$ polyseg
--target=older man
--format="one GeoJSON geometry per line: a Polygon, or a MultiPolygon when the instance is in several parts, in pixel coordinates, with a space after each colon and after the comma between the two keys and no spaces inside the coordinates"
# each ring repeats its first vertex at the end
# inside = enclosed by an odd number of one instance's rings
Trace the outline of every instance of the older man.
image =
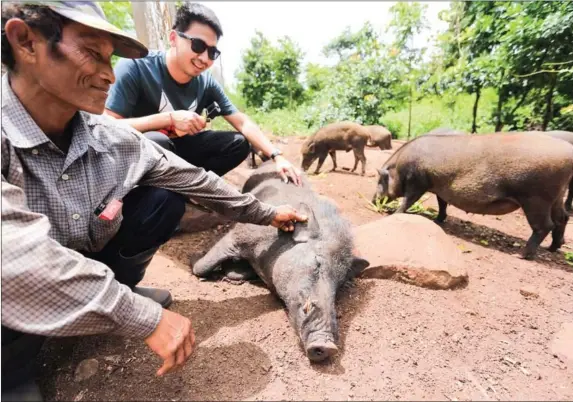
{"type": "Polygon", "coordinates": [[[94,2],[2,3],[2,63],[9,69],[2,81],[2,399],[24,400],[39,396],[31,368],[45,337],[109,333],[142,338],[165,362],[157,374],[162,375],[182,365],[194,350],[194,338],[190,320],[166,309],[172,301],[169,291],[137,286],[157,249],[172,236],[184,211],[185,199],[190,198],[231,219],[292,230],[294,221],[307,219],[288,206],[275,207],[261,203],[250,194],[242,194],[214,174],[194,166],[145,138],[131,127],[102,114],[110,85],[115,81],[110,59],[114,55],[135,58],[146,56],[147,48],[107,22],[100,7],[94,2]]]}

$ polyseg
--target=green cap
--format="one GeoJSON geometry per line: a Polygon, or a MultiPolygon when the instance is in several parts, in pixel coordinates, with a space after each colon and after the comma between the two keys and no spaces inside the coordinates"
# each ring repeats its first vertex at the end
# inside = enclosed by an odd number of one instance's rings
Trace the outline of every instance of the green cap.
{"type": "Polygon", "coordinates": [[[32,1],[22,0],[14,3],[40,5],[47,6],[55,12],[71,20],[89,27],[111,33],[114,46],[114,54],[121,57],[134,59],[144,57],[148,54],[148,50],[145,45],[115,26],[108,22],[100,5],[95,2],[89,1],[32,1]]]}

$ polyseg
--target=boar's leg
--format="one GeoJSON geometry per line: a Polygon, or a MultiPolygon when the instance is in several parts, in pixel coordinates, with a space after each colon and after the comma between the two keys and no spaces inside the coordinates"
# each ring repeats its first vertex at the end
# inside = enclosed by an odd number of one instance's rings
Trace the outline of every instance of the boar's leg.
{"type": "Polygon", "coordinates": [[[535,257],[538,247],[546,237],[554,228],[554,224],[551,217],[551,212],[552,206],[548,204],[548,202],[540,197],[530,197],[520,201],[520,204],[526,216],[528,222],[533,231],[532,234],[528,240],[523,255],[523,259],[531,260],[535,257]]]}
{"type": "Polygon", "coordinates": [[[234,231],[230,231],[220,240],[200,259],[193,265],[192,271],[195,276],[201,277],[205,277],[212,273],[223,261],[235,258],[237,259],[241,257],[240,253],[234,242],[234,231]]]}
{"type": "Polygon", "coordinates": [[[573,198],[573,179],[572,179],[569,184],[569,189],[566,201],[565,202],[565,207],[566,211],[571,211],[573,210],[572,206],[573,198]]]}
{"type": "Polygon", "coordinates": [[[438,217],[437,215],[436,222],[439,223],[443,223],[445,220],[447,216],[446,212],[447,206],[448,204],[442,199],[438,196],[436,196],[437,198],[439,210],[438,217]]]}
{"type": "Polygon", "coordinates": [[[552,243],[548,249],[549,251],[554,252],[558,250],[564,243],[564,234],[569,218],[568,214],[567,214],[561,201],[562,197],[559,197],[557,201],[553,204],[551,212],[551,217],[555,226],[552,232],[552,243]]]}
{"type": "Polygon", "coordinates": [[[422,197],[426,191],[425,187],[423,190],[418,189],[412,190],[414,189],[407,189],[401,204],[395,212],[396,213],[405,213],[416,201],[422,197]]]}
{"type": "Polygon", "coordinates": [[[248,281],[257,278],[258,276],[248,261],[243,259],[237,260],[226,260],[221,263],[222,270],[224,271],[226,278],[235,281],[239,282],[244,281],[248,281]]]}
{"type": "Polygon", "coordinates": [[[365,168],[366,158],[364,152],[364,147],[358,148],[359,147],[355,148],[354,149],[355,163],[353,168],[352,171],[353,172],[355,171],[358,165],[359,160],[360,161],[362,165],[362,171],[361,175],[364,176],[365,174],[365,168]]]}
{"type": "Polygon", "coordinates": [[[317,167],[315,173],[316,174],[318,174],[328,154],[326,153],[320,155],[318,160],[317,167]]]}
{"type": "Polygon", "coordinates": [[[334,150],[330,150],[329,153],[333,162],[333,167],[331,171],[335,171],[337,169],[336,156],[336,151],[334,150]]]}

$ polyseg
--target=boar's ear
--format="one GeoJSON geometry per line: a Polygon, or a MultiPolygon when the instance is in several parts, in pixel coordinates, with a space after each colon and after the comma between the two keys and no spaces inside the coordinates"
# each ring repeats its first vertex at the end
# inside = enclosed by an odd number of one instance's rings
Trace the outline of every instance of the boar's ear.
{"type": "Polygon", "coordinates": [[[307,222],[296,222],[293,234],[293,240],[298,243],[308,242],[310,238],[313,238],[318,236],[320,228],[311,207],[304,203],[302,203],[297,207],[297,212],[306,215],[308,218],[307,222]]]}
{"type": "Polygon", "coordinates": [[[309,152],[314,153],[315,151],[315,143],[313,142],[311,142],[308,147],[309,152]]]}
{"type": "Polygon", "coordinates": [[[360,257],[355,256],[352,263],[351,268],[352,276],[356,276],[358,275],[371,264],[366,260],[360,257]]]}

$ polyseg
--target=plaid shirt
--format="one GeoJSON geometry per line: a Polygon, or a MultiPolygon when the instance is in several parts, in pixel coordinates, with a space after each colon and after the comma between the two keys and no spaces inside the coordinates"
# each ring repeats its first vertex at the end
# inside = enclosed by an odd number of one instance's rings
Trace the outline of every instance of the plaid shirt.
{"type": "Polygon", "coordinates": [[[266,225],[270,224],[276,211],[274,207],[260,202],[250,194],[242,194],[216,175],[189,164],[174,154],[163,149],[127,125],[108,117],[79,112],[73,120],[73,137],[67,154],[59,150],[38,127],[11,89],[8,79],[4,74],[2,85],[2,325],[18,331],[49,336],[71,336],[109,332],[127,336],[146,337],[156,328],[161,316],[161,305],[135,293],[115,280],[113,272],[104,264],[87,258],[75,250],[98,251],[118,232],[122,219],[121,212],[111,221],[101,220],[93,213],[100,203],[122,198],[137,185],[155,186],[178,192],[235,221],[266,225]]]}

